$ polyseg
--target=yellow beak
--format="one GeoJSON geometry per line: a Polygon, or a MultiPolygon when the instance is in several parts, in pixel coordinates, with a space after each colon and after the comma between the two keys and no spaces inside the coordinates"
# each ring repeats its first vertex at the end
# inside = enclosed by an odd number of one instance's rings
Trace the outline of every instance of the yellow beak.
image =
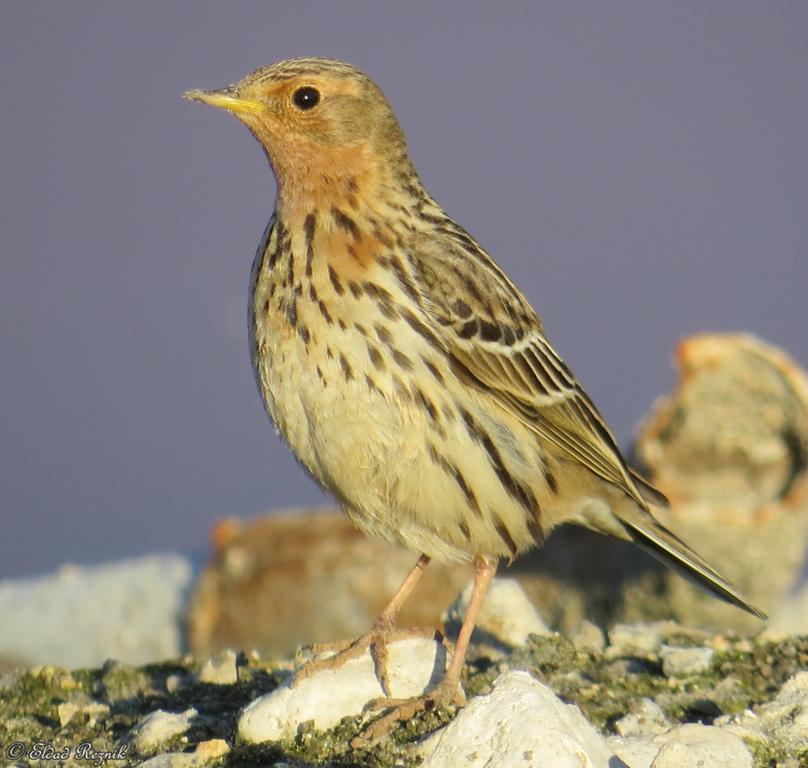
{"type": "Polygon", "coordinates": [[[236,114],[257,115],[264,111],[264,105],[258,102],[242,98],[235,92],[227,90],[188,90],[183,95],[184,99],[190,100],[206,104],[229,111],[236,114]]]}

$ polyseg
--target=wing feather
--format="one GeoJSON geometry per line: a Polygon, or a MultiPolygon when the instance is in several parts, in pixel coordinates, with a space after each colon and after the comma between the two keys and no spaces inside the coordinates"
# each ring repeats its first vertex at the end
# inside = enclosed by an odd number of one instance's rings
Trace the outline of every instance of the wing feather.
{"type": "Polygon", "coordinates": [[[627,466],[611,433],[592,402],[545,337],[541,321],[527,301],[500,269],[480,250],[469,259],[469,239],[414,237],[414,245],[408,255],[427,321],[470,383],[484,389],[502,406],[540,436],[605,480],[621,488],[644,507],[647,500],[661,501],[664,496],[646,491],[647,482],[639,489],[632,472],[627,466]]]}

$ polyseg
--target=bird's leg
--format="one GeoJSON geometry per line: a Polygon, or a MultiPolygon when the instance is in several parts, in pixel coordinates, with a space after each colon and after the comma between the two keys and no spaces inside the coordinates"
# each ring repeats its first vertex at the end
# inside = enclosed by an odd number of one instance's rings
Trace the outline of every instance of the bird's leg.
{"type": "Polygon", "coordinates": [[[397,629],[395,622],[399,612],[421,577],[430,560],[428,556],[422,554],[390,601],[374,622],[370,630],[355,640],[332,643],[314,644],[308,647],[316,657],[329,652],[334,654],[323,658],[313,658],[294,674],[292,681],[292,686],[314,673],[326,669],[337,669],[351,659],[360,656],[369,648],[371,653],[377,677],[385,694],[390,694],[389,681],[386,668],[388,641],[400,637],[414,636],[436,637],[436,629],[397,629]]]}
{"type": "Polygon", "coordinates": [[[478,555],[475,559],[475,574],[472,592],[456,642],[451,662],[443,677],[437,686],[421,696],[408,699],[377,699],[367,704],[366,709],[390,708],[382,717],[372,723],[358,739],[362,742],[374,742],[390,729],[396,722],[409,719],[419,711],[432,709],[436,706],[447,705],[463,706],[465,702],[460,686],[460,679],[468,647],[480,608],[490,583],[497,569],[497,562],[478,555]]]}

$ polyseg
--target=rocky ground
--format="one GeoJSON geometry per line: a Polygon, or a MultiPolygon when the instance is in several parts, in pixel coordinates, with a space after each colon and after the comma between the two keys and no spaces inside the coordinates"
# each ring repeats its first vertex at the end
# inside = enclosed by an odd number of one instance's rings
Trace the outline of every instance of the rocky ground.
{"type": "MultiPolygon", "coordinates": [[[[307,766],[592,765],[607,768],[651,766],[808,766],[808,637],[710,635],[670,622],[615,626],[606,637],[593,625],[583,625],[572,637],[531,635],[524,646],[505,652],[488,645],[468,663],[464,684],[469,701],[460,715],[443,709],[414,717],[372,746],[358,741],[372,716],[348,715],[327,732],[316,731],[313,721],[269,726],[291,729],[285,737],[255,744],[261,733],[244,725],[243,707],[281,690],[291,664],[225,653],[203,662],[189,658],[134,668],[110,662],[101,668],[70,671],[49,667],[7,673],[0,681],[0,743],[8,764],[49,766],[90,764],[127,765],[146,760],[147,766],[307,766]],[[88,743],[79,760],[64,760],[83,743],[88,743]],[[475,745],[468,733],[496,734],[475,745]],[[549,745],[567,751],[546,754],[549,745]],[[576,705],[579,713],[560,702],[576,705]]],[[[327,692],[321,704],[329,709],[327,692]]]]}

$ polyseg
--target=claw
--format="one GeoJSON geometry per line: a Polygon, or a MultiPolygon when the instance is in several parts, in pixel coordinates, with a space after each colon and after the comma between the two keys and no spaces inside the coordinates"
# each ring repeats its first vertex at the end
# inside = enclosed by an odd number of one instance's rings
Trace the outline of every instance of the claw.
{"type": "Polygon", "coordinates": [[[385,736],[394,725],[410,719],[420,711],[428,712],[440,706],[460,708],[465,705],[465,697],[459,685],[452,680],[444,678],[436,687],[421,696],[407,699],[380,698],[369,701],[363,709],[363,713],[381,709],[387,710],[383,715],[374,721],[358,736],[352,740],[352,747],[370,747],[385,736]]]}

